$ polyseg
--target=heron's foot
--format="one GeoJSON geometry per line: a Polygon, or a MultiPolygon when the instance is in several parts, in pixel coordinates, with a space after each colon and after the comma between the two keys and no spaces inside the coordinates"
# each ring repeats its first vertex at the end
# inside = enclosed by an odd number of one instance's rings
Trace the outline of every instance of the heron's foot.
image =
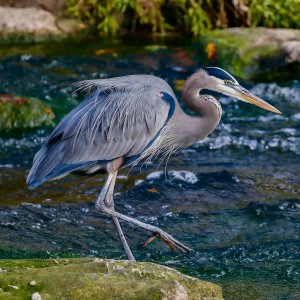
{"type": "Polygon", "coordinates": [[[142,244],[142,247],[146,247],[149,244],[156,238],[158,237],[159,238],[167,244],[169,248],[170,248],[174,251],[178,250],[185,253],[188,252],[192,251],[192,249],[186,246],[185,245],[174,238],[169,234],[162,230],[161,230],[158,232],[154,233],[151,237],[147,239],[147,241],[142,244]]]}
{"type": "MultiPolygon", "coordinates": [[[[157,237],[158,237],[164,241],[172,250],[179,250],[183,252],[189,252],[193,250],[180,242],[178,241],[169,234],[157,227],[140,221],[131,217],[122,214],[118,212],[113,209],[108,208],[104,203],[100,202],[99,205],[100,210],[104,213],[113,217],[115,217],[119,219],[136,225],[146,230],[148,230],[154,233],[154,236],[148,239],[143,245],[144,247],[148,245],[150,243],[157,237]]],[[[96,203],[96,206],[98,206],[98,203],[96,203]]]]}

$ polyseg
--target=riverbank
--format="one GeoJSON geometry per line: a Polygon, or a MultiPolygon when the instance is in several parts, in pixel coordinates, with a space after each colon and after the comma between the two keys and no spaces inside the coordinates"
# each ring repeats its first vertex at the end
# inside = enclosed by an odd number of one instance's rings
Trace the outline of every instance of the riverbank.
{"type": "MultiPolygon", "coordinates": [[[[293,74],[293,78],[300,76],[300,30],[292,29],[245,28],[230,28],[210,31],[194,39],[196,47],[201,58],[201,65],[217,65],[225,68],[242,79],[247,80],[274,79],[274,73],[280,81],[283,78],[289,79],[293,74]]],[[[90,36],[84,25],[75,19],[69,19],[62,17],[57,17],[49,11],[44,10],[38,7],[28,7],[24,8],[12,7],[0,7],[0,41],[5,44],[35,43],[59,40],[67,42],[77,40],[98,40],[101,38],[94,36],[90,36]]],[[[153,41],[158,41],[162,46],[165,40],[171,39],[169,35],[153,37],[153,41]]],[[[113,50],[104,48],[98,53],[105,54],[113,54],[113,50]]],[[[174,39],[182,39],[182,36],[179,34],[171,37],[174,39]]],[[[162,47],[151,48],[153,51],[162,50],[162,47]]],[[[137,35],[136,40],[141,39],[137,35]]]]}

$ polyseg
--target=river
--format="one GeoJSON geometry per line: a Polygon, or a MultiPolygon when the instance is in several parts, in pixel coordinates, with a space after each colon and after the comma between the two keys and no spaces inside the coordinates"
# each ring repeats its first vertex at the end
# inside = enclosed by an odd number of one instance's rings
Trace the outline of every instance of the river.
{"type": "MultiPolygon", "coordinates": [[[[223,117],[217,129],[205,140],[171,158],[166,168],[153,163],[141,168],[125,169],[120,172],[116,187],[115,202],[119,211],[162,228],[192,248],[193,252],[186,254],[170,251],[161,241],[155,241],[145,249],[139,247],[151,234],[128,224],[122,225],[137,260],[158,262],[175,268],[185,273],[222,285],[225,299],[298,299],[300,290],[300,110],[300,82],[291,76],[290,80],[279,82],[240,82],[246,87],[282,111],[284,115],[276,115],[245,103],[224,97],[219,99],[223,108],[223,117]]],[[[32,191],[27,189],[25,182],[34,155],[53,127],[0,131],[0,258],[14,258],[94,256],[121,259],[125,257],[110,219],[99,214],[93,204],[105,179],[105,175],[87,176],[72,175],[58,182],[47,183],[32,191]]],[[[79,80],[101,78],[141,73],[158,75],[168,81],[180,99],[179,83],[207,61],[198,54],[197,43],[189,42],[138,39],[117,40],[58,42],[0,47],[0,94],[12,94],[40,98],[51,107],[56,115],[56,123],[72,108],[82,100],[82,95],[72,93],[71,83],[79,80]]]]}

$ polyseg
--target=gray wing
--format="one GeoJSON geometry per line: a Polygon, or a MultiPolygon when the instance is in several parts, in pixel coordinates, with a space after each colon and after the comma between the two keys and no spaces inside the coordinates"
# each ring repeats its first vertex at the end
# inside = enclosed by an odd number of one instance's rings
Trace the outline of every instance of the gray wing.
{"type": "Polygon", "coordinates": [[[82,88],[94,88],[93,94],[74,109],[59,123],[46,142],[35,156],[32,168],[26,180],[30,187],[35,187],[48,180],[81,169],[108,162],[120,157],[130,159],[141,153],[157,136],[166,123],[174,109],[174,101],[175,97],[171,88],[163,79],[148,75],[134,75],[101,80],[84,81],[78,85],[82,88]]]}

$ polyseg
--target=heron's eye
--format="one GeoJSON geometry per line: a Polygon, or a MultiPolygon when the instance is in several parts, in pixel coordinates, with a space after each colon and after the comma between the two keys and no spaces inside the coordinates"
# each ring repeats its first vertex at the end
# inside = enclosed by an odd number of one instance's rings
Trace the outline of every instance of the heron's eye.
{"type": "Polygon", "coordinates": [[[227,85],[232,85],[233,83],[233,81],[229,80],[224,80],[224,84],[227,85]]]}

